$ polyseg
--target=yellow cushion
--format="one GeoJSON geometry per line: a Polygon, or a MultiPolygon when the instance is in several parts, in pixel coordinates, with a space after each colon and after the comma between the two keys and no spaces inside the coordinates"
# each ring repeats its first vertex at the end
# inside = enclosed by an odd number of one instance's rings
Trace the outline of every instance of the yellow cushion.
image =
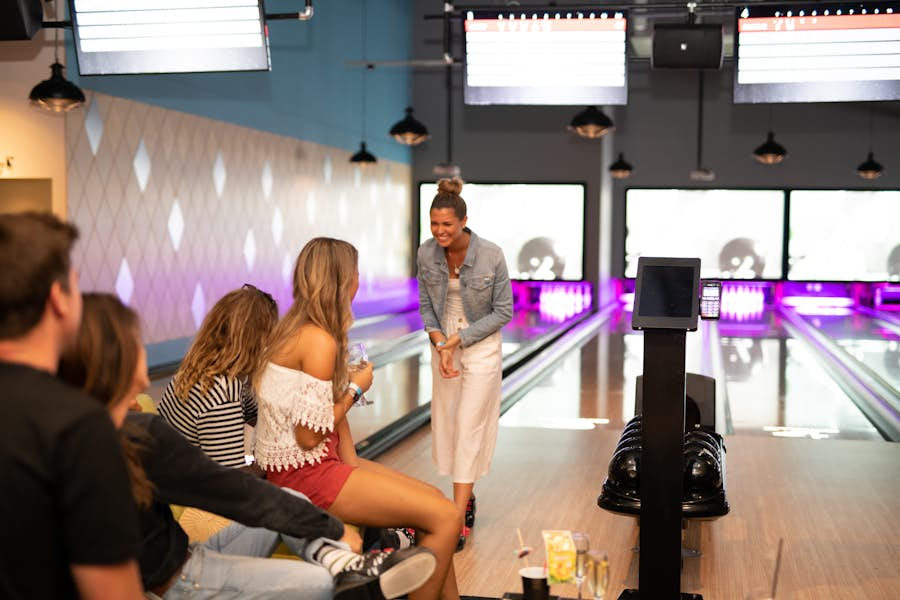
{"type": "Polygon", "coordinates": [[[137,395],[136,400],[139,405],[142,412],[148,413],[159,414],[155,403],[149,395],[141,393],[137,395]]]}
{"type": "Polygon", "coordinates": [[[189,541],[191,543],[203,542],[232,523],[232,521],[218,515],[192,507],[187,507],[180,510],[180,515],[176,516],[180,524],[188,535],[189,541]]]}

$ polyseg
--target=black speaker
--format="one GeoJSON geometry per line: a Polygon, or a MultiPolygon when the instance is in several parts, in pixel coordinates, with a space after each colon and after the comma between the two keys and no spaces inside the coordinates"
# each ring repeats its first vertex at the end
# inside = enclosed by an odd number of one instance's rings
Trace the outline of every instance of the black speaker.
{"type": "Polygon", "coordinates": [[[0,40],[29,40],[41,29],[43,13],[42,5],[40,0],[3,0],[0,4],[0,40]]]}
{"type": "Polygon", "coordinates": [[[718,69],[722,68],[723,52],[723,35],[724,29],[721,24],[669,24],[661,23],[654,26],[652,41],[651,68],[693,69],[718,69]]]}

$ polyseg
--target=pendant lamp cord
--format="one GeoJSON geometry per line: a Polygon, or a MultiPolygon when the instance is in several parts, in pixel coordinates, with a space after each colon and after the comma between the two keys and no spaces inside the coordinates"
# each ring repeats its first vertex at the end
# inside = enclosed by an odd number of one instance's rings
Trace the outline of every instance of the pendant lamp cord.
{"type": "Polygon", "coordinates": [[[704,84],[704,74],[702,70],[698,70],[698,115],[697,138],[697,169],[702,168],[702,143],[703,121],[703,106],[704,84]]]}
{"type": "Polygon", "coordinates": [[[362,0],[362,17],[361,30],[362,52],[363,62],[366,63],[366,67],[363,71],[362,80],[362,136],[364,142],[367,136],[366,127],[366,112],[367,82],[368,72],[373,69],[373,66],[367,62],[367,0],[362,0]]]}
{"type": "MultiPolygon", "coordinates": [[[[59,51],[58,53],[59,45],[59,27],[54,27],[54,59],[55,63],[59,63],[59,51]]],[[[58,8],[58,3],[54,1],[53,4],[53,12],[55,22],[60,20],[58,8]]]]}
{"type": "MultiPolygon", "coordinates": [[[[446,101],[447,111],[447,165],[452,164],[452,94],[452,66],[448,63],[445,69],[446,101]]],[[[451,13],[445,9],[443,23],[443,47],[445,57],[451,56],[451,29],[452,25],[450,19],[451,13]]]]}
{"type": "Polygon", "coordinates": [[[868,149],[869,153],[872,153],[873,141],[873,134],[874,114],[874,110],[872,105],[870,102],[869,107],[869,147],[868,149]]]}

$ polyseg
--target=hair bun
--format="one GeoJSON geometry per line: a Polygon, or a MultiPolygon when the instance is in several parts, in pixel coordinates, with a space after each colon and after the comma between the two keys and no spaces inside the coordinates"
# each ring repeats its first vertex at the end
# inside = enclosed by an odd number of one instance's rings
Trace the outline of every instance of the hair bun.
{"type": "Polygon", "coordinates": [[[438,193],[450,193],[458,195],[460,194],[463,186],[463,181],[457,177],[451,179],[447,178],[440,179],[438,182],[438,193]]]}

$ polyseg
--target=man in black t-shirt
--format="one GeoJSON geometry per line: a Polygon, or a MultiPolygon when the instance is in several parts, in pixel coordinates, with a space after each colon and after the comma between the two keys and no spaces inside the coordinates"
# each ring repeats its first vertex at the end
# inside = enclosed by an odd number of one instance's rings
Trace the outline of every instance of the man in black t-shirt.
{"type": "Polygon", "coordinates": [[[75,273],[70,264],[70,251],[77,237],[76,229],[48,214],[0,215],[0,435],[0,599],[71,598],[128,600],[144,598],[135,559],[139,546],[139,530],[127,472],[111,419],[100,404],[55,378],[60,351],[75,338],[81,315],[81,297],[75,273]]]}

